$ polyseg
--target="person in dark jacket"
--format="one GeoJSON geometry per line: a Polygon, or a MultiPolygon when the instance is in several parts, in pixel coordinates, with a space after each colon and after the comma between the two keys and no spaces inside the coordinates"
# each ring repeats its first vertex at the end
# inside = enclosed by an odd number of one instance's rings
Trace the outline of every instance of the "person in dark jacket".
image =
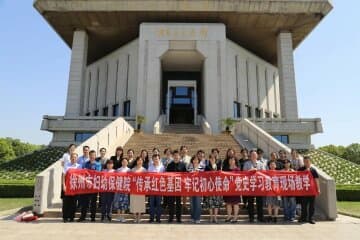
{"type": "MultiPolygon", "coordinates": [[[[168,221],[169,223],[173,222],[174,214],[176,210],[176,219],[178,223],[181,223],[182,206],[181,201],[181,196],[170,196],[172,197],[168,197],[167,202],[169,210],[169,216],[168,221]]],[[[166,172],[186,172],[186,166],[183,162],[179,161],[181,160],[180,154],[178,150],[173,151],[173,161],[169,163],[166,169],[166,172]]]]}

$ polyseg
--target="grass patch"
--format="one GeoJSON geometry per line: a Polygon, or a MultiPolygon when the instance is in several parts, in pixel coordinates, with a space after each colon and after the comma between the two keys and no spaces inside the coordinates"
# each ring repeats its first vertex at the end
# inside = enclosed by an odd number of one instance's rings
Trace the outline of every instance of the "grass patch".
{"type": "Polygon", "coordinates": [[[360,218],[360,202],[346,201],[338,201],[337,204],[338,211],[339,213],[355,217],[360,218]]]}
{"type": "Polygon", "coordinates": [[[8,210],[16,208],[21,208],[27,206],[29,206],[33,204],[33,198],[0,198],[0,211],[8,210]]]}

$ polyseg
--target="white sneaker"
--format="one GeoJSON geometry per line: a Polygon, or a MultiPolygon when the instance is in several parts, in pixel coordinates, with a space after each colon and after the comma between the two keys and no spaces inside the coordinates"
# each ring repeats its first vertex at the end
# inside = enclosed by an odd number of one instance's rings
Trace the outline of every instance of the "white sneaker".
{"type": "Polygon", "coordinates": [[[200,220],[196,220],[195,222],[196,224],[200,224],[201,221],[200,220]]]}
{"type": "Polygon", "coordinates": [[[128,221],[124,218],[122,218],[121,221],[121,223],[126,223],[128,221]]]}

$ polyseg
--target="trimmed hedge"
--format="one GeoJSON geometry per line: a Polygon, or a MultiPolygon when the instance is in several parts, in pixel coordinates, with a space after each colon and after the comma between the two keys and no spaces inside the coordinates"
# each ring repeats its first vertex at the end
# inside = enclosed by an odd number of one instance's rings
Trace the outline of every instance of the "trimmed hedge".
{"type": "Polygon", "coordinates": [[[14,183],[15,184],[7,183],[4,183],[0,184],[0,197],[5,198],[22,198],[33,197],[34,195],[34,184],[30,184],[14,183]]]}
{"type": "Polygon", "coordinates": [[[336,186],[337,200],[340,201],[360,201],[360,185],[338,185],[336,186]]]}

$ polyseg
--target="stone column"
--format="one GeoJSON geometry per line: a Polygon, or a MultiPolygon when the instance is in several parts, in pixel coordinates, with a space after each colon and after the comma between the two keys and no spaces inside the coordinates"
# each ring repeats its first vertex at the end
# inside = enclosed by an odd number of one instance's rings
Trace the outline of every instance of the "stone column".
{"type": "Polygon", "coordinates": [[[74,31],[72,48],[70,69],[68,85],[66,108],[65,116],[72,117],[80,116],[81,114],[83,98],[82,84],[85,79],[85,70],[87,63],[88,40],[88,36],[85,30],[81,30],[74,31]]]}
{"type": "Polygon", "coordinates": [[[281,116],[282,118],[291,119],[298,119],[298,111],[296,89],[294,66],[293,48],[292,39],[292,34],[289,32],[280,32],[277,38],[277,60],[279,75],[280,100],[281,116]]]}

